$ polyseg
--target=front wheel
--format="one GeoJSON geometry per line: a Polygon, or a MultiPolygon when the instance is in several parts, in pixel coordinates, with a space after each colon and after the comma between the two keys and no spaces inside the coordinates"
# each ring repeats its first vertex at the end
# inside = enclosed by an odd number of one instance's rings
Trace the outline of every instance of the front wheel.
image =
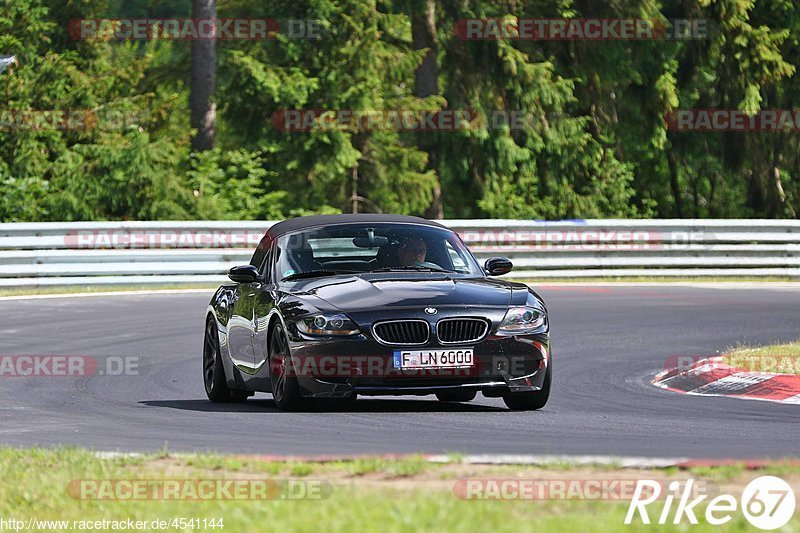
{"type": "Polygon", "coordinates": [[[552,358],[548,363],[544,381],[541,390],[529,392],[508,393],[503,396],[504,402],[511,410],[539,410],[545,406],[549,398],[552,376],[552,358]]]}
{"type": "Polygon", "coordinates": [[[273,398],[277,407],[282,410],[292,411],[301,409],[305,404],[305,400],[301,395],[297,379],[292,369],[289,349],[285,333],[281,324],[276,324],[271,331],[269,357],[271,386],[273,398]]]}
{"type": "Polygon", "coordinates": [[[216,403],[222,403],[246,400],[251,395],[244,391],[235,390],[228,387],[220,352],[216,325],[210,317],[206,325],[204,341],[203,358],[203,373],[205,390],[209,400],[216,403]]]}

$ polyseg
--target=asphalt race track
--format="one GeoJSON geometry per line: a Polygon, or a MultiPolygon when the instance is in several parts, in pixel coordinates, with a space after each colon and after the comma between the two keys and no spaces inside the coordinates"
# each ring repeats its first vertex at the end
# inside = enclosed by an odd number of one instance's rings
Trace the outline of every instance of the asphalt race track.
{"type": "Polygon", "coordinates": [[[0,445],[79,445],[106,451],[156,451],[167,445],[171,451],[211,451],[274,454],[342,454],[428,452],[621,455],[655,457],[719,458],[800,457],[800,405],[681,395],[657,389],[648,382],[671,355],[710,355],[733,345],[796,340],[800,335],[800,289],[780,288],[730,289],[679,287],[621,287],[545,286],[540,291],[548,303],[553,323],[554,389],[548,406],[540,412],[510,412],[499,399],[478,398],[470,404],[440,404],[433,396],[362,399],[354,404],[310,413],[277,412],[269,395],[261,394],[242,405],[215,405],[206,401],[201,379],[201,353],[204,311],[211,293],[101,296],[0,301],[0,355],[69,354],[140,357],[139,375],[76,377],[0,378],[0,445]]]}

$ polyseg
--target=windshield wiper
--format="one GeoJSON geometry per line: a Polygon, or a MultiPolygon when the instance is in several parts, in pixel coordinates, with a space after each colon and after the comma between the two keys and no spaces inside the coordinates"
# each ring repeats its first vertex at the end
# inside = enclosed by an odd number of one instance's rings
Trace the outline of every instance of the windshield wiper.
{"type": "Polygon", "coordinates": [[[375,272],[383,272],[406,271],[435,272],[450,273],[455,273],[455,270],[450,270],[438,267],[436,268],[432,267],[420,266],[407,266],[403,267],[397,266],[399,267],[384,267],[368,271],[372,273],[375,272]]]}
{"type": "Polygon", "coordinates": [[[299,272],[283,277],[280,281],[290,281],[299,279],[319,277],[329,276],[343,274],[357,274],[362,272],[351,270],[310,270],[312,271],[299,272]]]}

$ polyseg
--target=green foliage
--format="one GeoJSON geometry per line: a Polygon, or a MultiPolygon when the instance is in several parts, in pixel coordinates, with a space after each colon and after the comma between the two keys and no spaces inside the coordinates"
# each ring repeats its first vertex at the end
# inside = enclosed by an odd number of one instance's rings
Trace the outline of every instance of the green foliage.
{"type": "Polygon", "coordinates": [[[234,218],[275,220],[282,218],[284,198],[288,195],[286,191],[278,190],[267,192],[269,185],[268,178],[276,179],[264,168],[262,155],[260,151],[249,152],[242,149],[223,152],[218,149],[207,152],[192,154],[189,168],[187,172],[188,182],[196,199],[196,205],[194,211],[199,218],[209,220],[234,218]]]}
{"type": "Polygon", "coordinates": [[[0,0],[0,52],[17,55],[20,67],[0,79],[0,221],[142,219],[274,219],[305,214],[351,211],[354,199],[359,210],[425,214],[440,184],[445,216],[546,219],[596,217],[796,217],[800,203],[800,141],[797,133],[688,133],[669,131],[664,117],[673,110],[690,108],[758,110],[796,108],[800,95],[795,66],[800,62],[800,13],[790,0],[638,0],[610,3],[532,0],[436,1],[436,20],[440,95],[414,97],[415,73],[427,51],[412,49],[412,18],[423,2],[404,0],[276,0],[261,4],[243,0],[218,0],[218,16],[318,20],[323,25],[320,39],[293,39],[280,35],[265,41],[219,41],[217,149],[202,153],[190,152],[189,97],[190,42],[145,41],[133,42],[79,41],[67,34],[70,19],[112,17],[191,17],[191,1],[122,0],[0,0]],[[475,17],[707,19],[711,33],[705,39],[634,41],[583,41],[461,40],[454,30],[458,20],[475,17]],[[412,132],[389,129],[321,128],[300,132],[281,131],[272,119],[289,110],[415,111],[472,110],[487,120],[463,130],[412,132]],[[21,112],[84,110],[87,128],[18,128],[12,125],[21,112]],[[494,120],[499,116],[522,116],[524,129],[494,120]]]}

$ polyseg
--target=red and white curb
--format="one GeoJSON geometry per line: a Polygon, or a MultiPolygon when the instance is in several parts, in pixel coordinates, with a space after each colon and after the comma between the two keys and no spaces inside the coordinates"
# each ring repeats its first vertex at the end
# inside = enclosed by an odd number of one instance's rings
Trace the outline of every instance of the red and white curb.
{"type": "Polygon", "coordinates": [[[733,367],[727,364],[724,355],[700,360],[685,368],[678,367],[661,372],[651,382],[658,387],[670,391],[694,395],[715,396],[722,396],[800,405],[800,375],[750,371],[733,367]]]}

